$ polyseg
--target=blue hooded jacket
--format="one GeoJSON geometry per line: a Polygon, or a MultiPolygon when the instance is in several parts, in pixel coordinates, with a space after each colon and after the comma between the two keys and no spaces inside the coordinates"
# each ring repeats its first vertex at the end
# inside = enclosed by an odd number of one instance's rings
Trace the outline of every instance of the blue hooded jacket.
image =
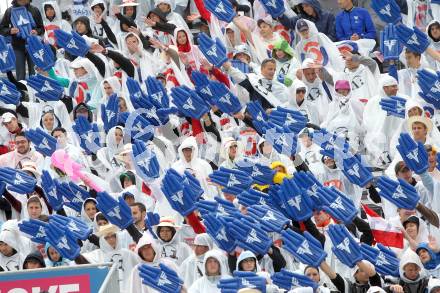
{"type": "Polygon", "coordinates": [[[322,33],[328,36],[332,41],[336,41],[335,23],[335,19],[334,15],[326,11],[322,11],[320,3],[316,0],[300,0],[297,6],[299,13],[297,16],[290,18],[284,15],[283,15],[277,19],[286,27],[292,30],[295,30],[296,22],[300,19],[304,19],[308,20],[312,22],[316,25],[318,32],[322,33]],[[301,4],[307,4],[313,7],[317,17],[312,17],[305,13],[303,9],[301,4]]]}
{"type": "Polygon", "coordinates": [[[359,35],[361,39],[376,39],[376,32],[374,24],[370,15],[367,9],[358,7],[354,7],[350,10],[344,10],[339,13],[336,17],[336,33],[337,41],[349,40],[352,35],[355,34],[359,35]]]}
{"type": "Polygon", "coordinates": [[[417,255],[419,251],[419,250],[423,249],[427,251],[429,254],[431,258],[431,260],[426,263],[423,264],[424,268],[428,270],[432,270],[437,268],[440,264],[440,255],[439,253],[435,253],[430,247],[429,249],[428,243],[421,243],[417,246],[416,251],[417,255]]]}

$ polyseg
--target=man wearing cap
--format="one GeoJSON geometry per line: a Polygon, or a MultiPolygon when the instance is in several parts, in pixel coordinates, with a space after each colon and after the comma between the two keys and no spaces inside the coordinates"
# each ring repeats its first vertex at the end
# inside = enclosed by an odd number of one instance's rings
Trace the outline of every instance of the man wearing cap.
{"type": "Polygon", "coordinates": [[[370,15],[367,9],[358,7],[354,7],[352,0],[338,0],[339,7],[343,10],[336,16],[336,36],[338,41],[347,40],[351,40],[356,41],[360,39],[376,39],[376,31],[370,15]]]}
{"type": "Polygon", "coordinates": [[[179,268],[179,274],[184,281],[184,285],[188,288],[198,279],[203,276],[204,269],[203,267],[205,255],[209,251],[213,248],[213,241],[211,237],[206,233],[202,233],[197,235],[194,240],[193,254],[183,261],[179,268]]]}
{"type": "Polygon", "coordinates": [[[121,292],[128,292],[129,285],[128,281],[132,270],[140,261],[140,257],[130,250],[125,248],[121,248],[119,228],[109,223],[108,225],[100,226],[99,230],[96,234],[99,238],[100,247],[90,252],[85,253],[76,258],[75,261],[78,264],[85,264],[90,263],[94,264],[108,262],[116,264],[118,273],[117,277],[120,285],[121,292]]]}
{"type": "Polygon", "coordinates": [[[294,17],[290,18],[284,14],[280,17],[278,19],[284,26],[293,30],[294,30],[299,19],[305,19],[315,23],[316,27],[318,31],[328,36],[332,41],[336,41],[335,24],[335,19],[334,15],[328,12],[321,9],[320,1],[315,0],[301,0],[294,8],[298,13],[298,15],[294,17]]]}
{"type": "Polygon", "coordinates": [[[18,119],[16,115],[10,112],[5,112],[1,117],[1,122],[3,126],[0,133],[1,138],[0,155],[14,150],[15,148],[15,137],[17,133],[21,132],[26,129],[26,126],[18,121],[18,119]]]}

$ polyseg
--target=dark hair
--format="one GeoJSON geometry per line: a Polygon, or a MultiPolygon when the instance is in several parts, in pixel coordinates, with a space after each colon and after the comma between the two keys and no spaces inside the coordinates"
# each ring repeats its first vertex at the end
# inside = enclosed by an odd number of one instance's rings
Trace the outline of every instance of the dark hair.
{"type": "Polygon", "coordinates": [[[417,57],[421,58],[421,54],[417,52],[411,50],[407,48],[405,49],[405,53],[410,53],[414,55],[416,57],[417,57]]]}
{"type": "Polygon", "coordinates": [[[176,229],[174,227],[168,226],[158,226],[156,232],[158,233],[156,233],[160,239],[160,235],[159,235],[162,228],[167,227],[165,228],[169,228],[172,232],[172,238],[170,239],[173,239],[176,233],[176,229]]]}
{"type": "Polygon", "coordinates": [[[274,59],[270,58],[263,60],[263,62],[261,64],[261,68],[264,68],[267,64],[271,63],[276,65],[276,61],[274,59]]]}
{"type": "Polygon", "coordinates": [[[142,214],[142,212],[146,212],[146,208],[144,204],[139,202],[135,202],[129,206],[132,206],[130,207],[137,206],[141,212],[142,214]]]}
{"type": "Polygon", "coordinates": [[[96,223],[97,222],[101,220],[105,220],[108,224],[108,220],[105,218],[104,214],[103,214],[100,212],[98,212],[95,216],[96,223]]]}
{"type": "Polygon", "coordinates": [[[29,141],[26,136],[24,131],[21,131],[17,133],[16,132],[15,139],[18,137],[25,137],[27,141],[28,140],[29,141]]]}
{"type": "Polygon", "coordinates": [[[306,271],[310,268],[312,268],[318,271],[319,274],[319,267],[311,266],[312,265],[307,265],[304,269],[303,273],[304,275],[306,271]]]}
{"type": "Polygon", "coordinates": [[[60,131],[65,134],[67,133],[66,129],[62,127],[58,127],[54,128],[51,132],[51,136],[53,136],[53,135],[56,131],[60,131]]]}

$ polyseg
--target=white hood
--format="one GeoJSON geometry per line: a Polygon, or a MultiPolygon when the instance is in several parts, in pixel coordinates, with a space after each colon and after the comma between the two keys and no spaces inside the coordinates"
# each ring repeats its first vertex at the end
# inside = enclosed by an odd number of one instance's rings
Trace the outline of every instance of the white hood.
{"type": "Polygon", "coordinates": [[[60,21],[62,18],[61,11],[57,1],[46,1],[42,3],[42,17],[44,22],[53,22],[60,21]],[[52,6],[55,11],[55,14],[54,19],[50,20],[46,17],[44,6],[48,5],[52,6]]]}

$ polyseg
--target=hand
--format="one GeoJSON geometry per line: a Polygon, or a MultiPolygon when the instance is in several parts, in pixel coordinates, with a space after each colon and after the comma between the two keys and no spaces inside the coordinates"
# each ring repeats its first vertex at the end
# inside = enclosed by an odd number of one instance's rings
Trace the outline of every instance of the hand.
{"type": "Polygon", "coordinates": [[[107,134],[109,130],[114,127],[117,126],[118,121],[119,103],[119,99],[116,94],[111,94],[113,95],[109,96],[106,104],[101,104],[101,118],[103,122],[105,131],[107,134]]]}
{"type": "Polygon", "coordinates": [[[160,215],[156,213],[151,212],[147,212],[146,215],[145,220],[144,218],[145,225],[152,236],[156,239],[157,239],[157,236],[153,228],[154,226],[159,224],[160,222],[160,215]]]}
{"type": "Polygon", "coordinates": [[[120,7],[117,5],[113,5],[111,8],[114,15],[120,14],[120,7]]]}
{"type": "Polygon", "coordinates": [[[378,273],[385,275],[390,275],[395,277],[399,277],[399,260],[393,251],[379,243],[378,242],[377,247],[372,247],[366,244],[362,243],[361,246],[361,251],[364,259],[372,263],[375,267],[378,273]]]}
{"type": "Polygon", "coordinates": [[[420,199],[416,189],[410,184],[399,178],[397,182],[385,176],[381,176],[377,182],[377,186],[380,190],[379,195],[385,198],[394,204],[399,208],[411,210],[415,209],[420,199]]]}
{"type": "Polygon", "coordinates": [[[396,147],[405,163],[412,171],[419,175],[427,171],[429,166],[428,161],[428,154],[424,147],[423,143],[414,141],[408,133],[401,133],[401,134],[398,140],[399,144],[396,147]]]}
{"type": "Polygon", "coordinates": [[[171,269],[160,262],[159,267],[153,267],[149,265],[145,264],[141,264],[138,268],[140,278],[142,279],[142,283],[160,292],[180,292],[183,285],[183,281],[179,277],[176,272],[171,269]]]}
{"type": "Polygon", "coordinates": [[[269,121],[281,127],[286,127],[290,130],[296,133],[300,132],[305,128],[308,121],[306,117],[299,111],[287,109],[279,106],[274,110],[270,112],[269,121]]]}
{"type": "Polygon", "coordinates": [[[207,10],[211,12],[214,16],[221,20],[225,22],[230,23],[236,15],[236,13],[233,8],[231,3],[229,1],[225,0],[207,0],[204,2],[207,10]]]}
{"type": "Polygon", "coordinates": [[[252,179],[249,175],[242,171],[224,168],[225,167],[220,167],[219,169],[214,171],[209,177],[213,182],[218,184],[223,187],[223,192],[229,193],[237,195],[250,187],[252,183],[252,179]]]}
{"type": "Polygon", "coordinates": [[[344,60],[349,61],[351,61],[353,56],[354,55],[350,52],[345,50],[346,51],[342,51],[341,54],[344,60]]]}
{"type": "Polygon", "coordinates": [[[247,211],[248,215],[256,221],[260,223],[262,229],[269,233],[274,232],[280,233],[287,224],[291,221],[281,213],[281,212],[271,208],[266,205],[254,205],[249,207],[247,211]]]}
{"type": "Polygon", "coordinates": [[[236,208],[232,202],[222,199],[218,197],[214,197],[215,201],[209,200],[199,200],[196,204],[196,206],[201,215],[212,214],[212,215],[221,216],[232,216],[230,217],[236,216],[240,214],[239,210],[236,208]]]}
{"type": "Polygon", "coordinates": [[[68,217],[60,215],[55,214],[48,217],[52,223],[54,221],[58,223],[62,226],[66,228],[75,238],[83,240],[83,241],[88,239],[88,238],[92,232],[92,228],[87,225],[86,223],[79,219],[74,217],[68,217]]]}
{"type": "Polygon", "coordinates": [[[78,244],[78,239],[74,237],[70,231],[56,221],[50,221],[49,227],[46,229],[47,237],[47,242],[57,250],[64,258],[68,259],[73,260],[79,256],[80,252],[80,248],[78,244]]]}
{"type": "Polygon", "coordinates": [[[185,54],[187,53],[179,52],[178,54],[181,62],[186,66],[190,65],[189,64],[189,59],[187,55],[185,54]]]}
{"type": "Polygon", "coordinates": [[[196,20],[201,18],[200,14],[191,14],[193,15],[188,15],[187,18],[188,21],[191,22],[195,21],[196,20]]]}
{"type": "Polygon", "coordinates": [[[274,204],[273,206],[272,200],[268,195],[267,193],[264,193],[256,190],[252,188],[250,188],[250,189],[241,193],[237,195],[237,199],[238,199],[240,205],[242,205],[246,207],[249,207],[253,205],[266,205],[276,209],[277,208],[274,204]]]}
{"type": "Polygon", "coordinates": [[[132,26],[129,28],[128,27],[128,31],[133,33],[139,36],[141,35],[141,32],[139,28],[132,26]]]}
{"type": "Polygon", "coordinates": [[[201,51],[207,60],[212,64],[219,68],[225,63],[228,59],[226,55],[226,48],[220,39],[217,38],[214,40],[208,37],[204,32],[199,35],[199,47],[201,51]]]}
{"type": "Polygon", "coordinates": [[[362,163],[357,157],[348,152],[343,153],[337,150],[336,154],[338,157],[338,152],[343,159],[343,166],[342,171],[343,173],[351,183],[355,184],[361,187],[365,187],[367,184],[373,180],[373,175],[371,171],[366,167],[362,163]]]}
{"type": "Polygon", "coordinates": [[[229,231],[227,224],[227,220],[223,219],[226,218],[221,216],[216,216],[210,213],[202,216],[207,232],[213,239],[219,247],[221,249],[228,252],[233,252],[236,247],[236,242],[232,235],[229,231]]]}
{"type": "Polygon", "coordinates": [[[398,60],[398,59],[403,47],[399,42],[397,38],[396,33],[395,25],[389,23],[380,34],[380,50],[383,54],[384,61],[385,60],[393,61],[398,60]]]}
{"type": "Polygon", "coordinates": [[[0,168],[0,181],[7,184],[7,190],[21,194],[33,193],[36,185],[36,179],[30,175],[23,171],[7,167],[2,167],[4,168],[0,168]]]}
{"type": "Polygon", "coordinates": [[[163,47],[163,44],[158,40],[153,37],[149,39],[149,41],[153,47],[159,49],[163,47]]]}
{"type": "Polygon", "coordinates": [[[304,264],[313,266],[314,267],[318,267],[326,259],[327,253],[323,249],[321,243],[316,239],[307,231],[302,235],[289,229],[281,232],[283,243],[284,243],[283,248],[292,253],[295,258],[304,264]]]}
{"type": "Polygon", "coordinates": [[[63,204],[74,210],[79,213],[81,212],[83,203],[85,199],[83,198],[82,198],[81,194],[75,193],[72,192],[68,183],[66,182],[61,182],[57,180],[54,180],[55,184],[57,193],[63,200],[63,204]]]}
{"type": "Polygon", "coordinates": [[[285,11],[284,2],[283,0],[262,0],[261,3],[268,14],[270,14],[273,19],[276,19],[284,14],[285,11]]]}
{"type": "Polygon", "coordinates": [[[360,39],[360,36],[355,33],[356,34],[353,34],[350,38],[350,40],[355,41],[360,39]]]}
{"type": "Polygon", "coordinates": [[[144,181],[149,182],[159,177],[160,171],[160,167],[157,158],[156,154],[146,146],[144,142],[139,140],[135,140],[133,146],[133,151],[134,161],[136,162],[135,166],[136,172],[144,181]]]}
{"type": "Polygon", "coordinates": [[[297,185],[301,190],[301,192],[306,194],[311,197],[310,198],[314,204],[313,209],[318,209],[322,206],[322,202],[318,194],[318,188],[323,187],[322,183],[318,180],[315,177],[311,172],[305,172],[301,171],[297,173],[296,173],[294,177],[294,179],[297,185]]]}
{"type": "Polygon", "coordinates": [[[14,51],[12,47],[12,45],[7,43],[5,37],[1,36],[0,37],[0,53],[2,57],[0,60],[0,70],[3,74],[7,72],[15,69],[15,65],[16,59],[14,51]]]}
{"type": "Polygon", "coordinates": [[[383,97],[379,103],[382,109],[383,110],[387,112],[387,115],[389,115],[404,119],[406,110],[405,112],[406,99],[399,97],[395,96],[391,96],[391,97],[384,98],[383,97]]]}
{"type": "Polygon", "coordinates": [[[239,247],[249,250],[253,252],[257,255],[262,255],[266,254],[272,244],[272,239],[268,235],[262,228],[261,225],[256,222],[251,218],[247,216],[241,216],[241,218],[235,217],[232,222],[228,222],[228,227],[231,233],[236,240],[239,247]]]}
{"type": "Polygon", "coordinates": [[[355,266],[357,262],[362,261],[363,257],[361,253],[361,249],[359,245],[350,233],[345,226],[332,224],[329,228],[328,232],[331,239],[333,245],[332,250],[339,260],[346,265],[351,268],[355,266]]]}
{"type": "Polygon", "coordinates": [[[303,287],[311,287],[315,291],[320,285],[313,281],[308,277],[301,274],[294,273],[283,268],[280,272],[276,272],[276,273],[272,275],[272,279],[273,283],[279,287],[288,291],[292,290],[298,286],[303,287]]]}
{"type": "Polygon", "coordinates": [[[238,169],[247,173],[252,177],[253,181],[257,184],[264,185],[273,183],[273,178],[276,172],[269,167],[265,165],[259,164],[247,159],[243,159],[243,160],[237,162],[236,165],[238,169]]]}
{"type": "Polygon", "coordinates": [[[296,76],[298,80],[302,80],[303,76],[303,70],[301,69],[297,69],[296,74],[296,76]]]}
{"type": "Polygon", "coordinates": [[[83,150],[89,155],[96,154],[101,147],[99,132],[98,128],[96,123],[91,124],[85,117],[80,116],[75,120],[75,124],[72,127],[75,132],[78,136],[80,141],[80,145],[83,150]]]}
{"type": "Polygon", "coordinates": [[[200,62],[201,64],[206,70],[211,71],[214,67],[213,65],[209,63],[206,59],[202,58],[201,58],[200,62]]]}
{"type": "Polygon", "coordinates": [[[146,17],[144,18],[144,22],[147,26],[152,27],[154,27],[156,24],[156,22],[151,19],[152,18],[146,17]]]}
{"type": "Polygon", "coordinates": [[[203,191],[198,180],[185,170],[184,177],[178,173],[173,169],[168,169],[168,170],[162,180],[161,189],[166,197],[172,208],[178,212],[183,216],[186,216],[192,212],[197,208],[195,204],[203,193],[203,191]]]}
{"type": "Polygon", "coordinates": [[[55,80],[49,77],[46,77],[42,75],[33,75],[27,79],[27,84],[31,87],[37,92],[36,95],[38,98],[44,101],[59,101],[62,97],[64,93],[64,87],[55,80]]]}
{"type": "Polygon", "coordinates": [[[0,86],[2,93],[2,95],[0,95],[0,100],[4,103],[6,104],[17,105],[20,103],[21,94],[17,89],[15,85],[9,81],[5,79],[0,79],[0,86]]]}
{"type": "Polygon", "coordinates": [[[109,220],[109,222],[117,226],[122,229],[125,229],[133,223],[133,219],[131,213],[131,209],[127,204],[121,196],[116,200],[110,196],[107,192],[98,192],[96,200],[97,200],[97,208],[104,214],[105,218],[109,220]]]}
{"type": "Polygon", "coordinates": [[[239,112],[234,114],[233,113],[233,117],[240,120],[244,120],[245,119],[245,115],[243,113],[239,112]]]}
{"type": "Polygon", "coordinates": [[[63,48],[70,54],[74,56],[80,56],[84,57],[89,51],[90,47],[86,42],[84,38],[74,31],[72,33],[68,33],[62,30],[58,29],[54,31],[58,46],[63,48]]]}
{"type": "Polygon", "coordinates": [[[213,100],[214,96],[212,88],[212,84],[210,82],[208,75],[195,70],[190,74],[195,85],[195,89],[198,94],[209,104],[212,106],[214,104],[213,100]]]}
{"type": "Polygon", "coordinates": [[[400,8],[396,2],[395,0],[373,0],[371,4],[371,6],[376,13],[383,22],[395,24],[401,21],[401,13],[400,8]]]}
{"type": "Polygon", "coordinates": [[[19,29],[15,27],[12,27],[10,30],[10,34],[13,35],[18,34],[19,33],[19,29]]]}
{"type": "Polygon", "coordinates": [[[182,114],[183,113],[186,117],[190,117],[201,120],[199,119],[210,110],[207,104],[196,92],[192,90],[185,86],[181,86],[177,87],[173,87],[171,91],[171,95],[176,106],[182,114]]]}
{"type": "Polygon", "coordinates": [[[269,119],[269,117],[266,113],[259,102],[251,102],[247,104],[247,106],[246,111],[251,115],[254,126],[257,132],[261,135],[266,132],[265,131],[266,123],[269,119]]]}
{"type": "Polygon", "coordinates": [[[333,187],[323,187],[318,189],[318,194],[324,204],[322,208],[328,213],[338,220],[342,221],[347,224],[351,223],[357,213],[357,210],[352,200],[340,191],[333,187]]]}
{"type": "Polygon", "coordinates": [[[398,40],[411,51],[416,52],[420,54],[423,54],[429,46],[430,43],[426,34],[422,32],[416,27],[412,29],[403,24],[396,25],[396,32],[398,40]]]}
{"type": "Polygon", "coordinates": [[[305,193],[302,193],[298,186],[296,184],[294,179],[287,179],[286,177],[283,181],[278,192],[278,195],[285,207],[285,211],[290,217],[296,221],[303,221],[310,218],[312,215],[313,211],[312,209],[314,205],[309,195],[305,193]]]}
{"type": "Polygon", "coordinates": [[[212,102],[223,112],[232,115],[232,114],[240,112],[242,108],[240,102],[236,96],[231,92],[229,90],[224,84],[217,81],[210,81],[210,87],[212,91],[213,95],[212,102]]]}
{"type": "Polygon", "coordinates": [[[93,53],[101,53],[105,51],[105,48],[98,43],[94,43],[91,45],[90,52],[93,53]]]}
{"type": "Polygon", "coordinates": [[[403,287],[401,285],[395,284],[397,285],[392,285],[388,288],[393,292],[398,293],[404,293],[403,287]]]}
{"type": "Polygon", "coordinates": [[[24,220],[20,223],[18,225],[20,231],[30,236],[32,241],[37,243],[44,244],[46,243],[46,230],[49,225],[48,223],[38,220],[32,219],[28,219],[30,220],[24,220]]]}
{"type": "Polygon", "coordinates": [[[25,132],[26,137],[33,143],[37,151],[44,155],[45,156],[50,157],[56,149],[57,147],[57,140],[53,137],[44,131],[40,128],[38,128],[34,130],[30,129],[26,131],[25,132]]]}

